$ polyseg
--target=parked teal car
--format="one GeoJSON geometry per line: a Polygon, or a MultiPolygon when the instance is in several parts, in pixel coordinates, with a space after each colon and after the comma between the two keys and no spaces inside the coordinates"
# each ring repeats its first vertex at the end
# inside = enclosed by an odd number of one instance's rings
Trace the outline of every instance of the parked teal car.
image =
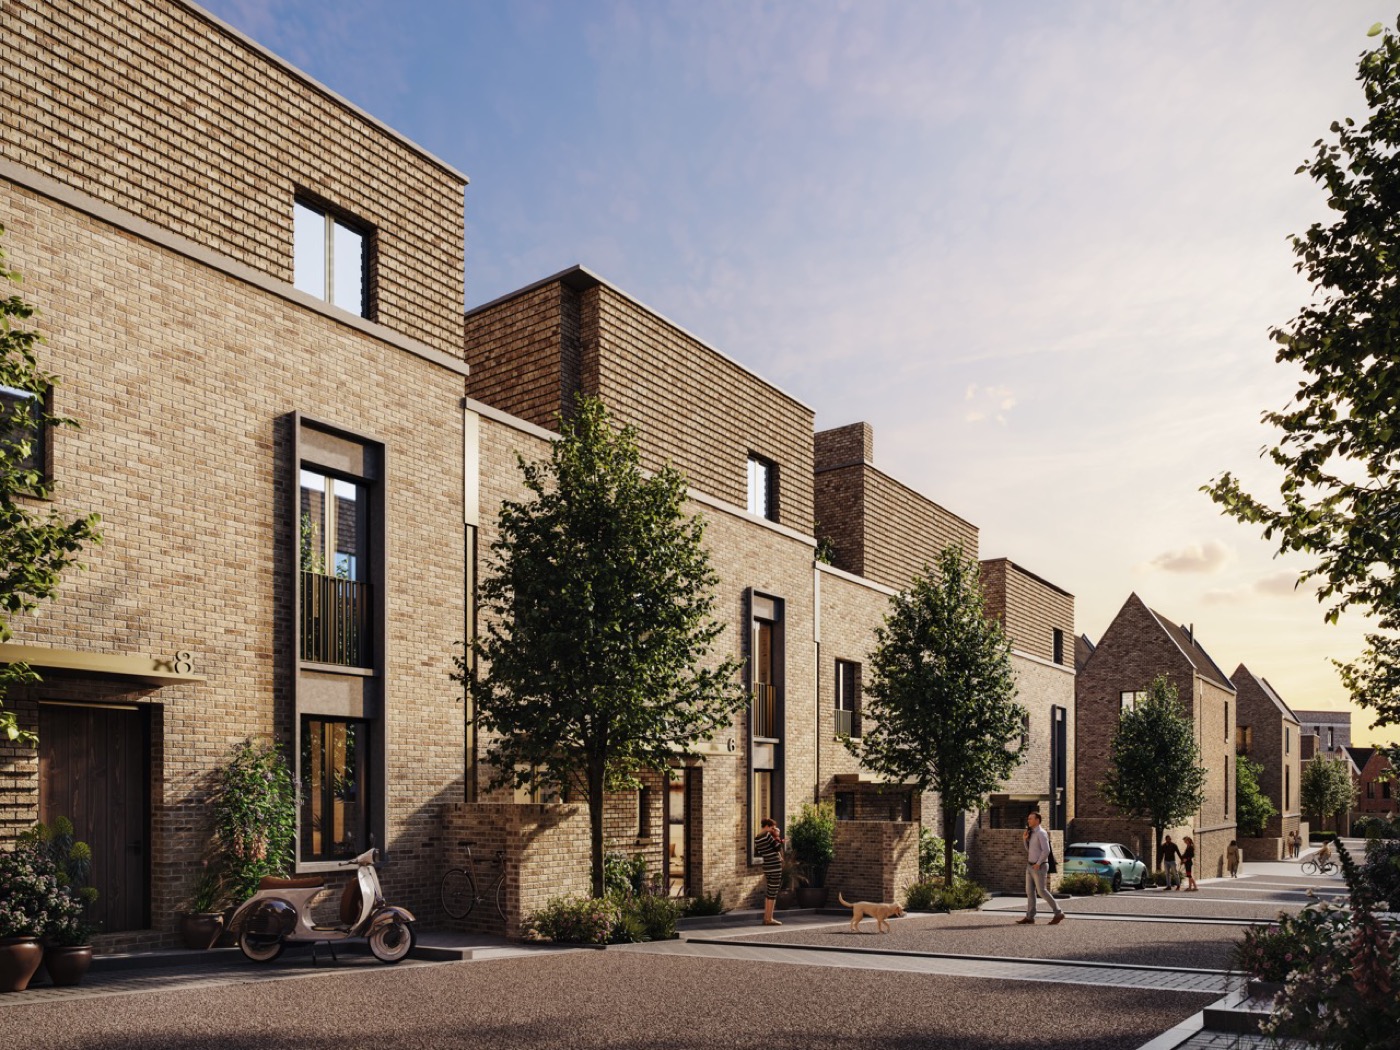
{"type": "Polygon", "coordinates": [[[1095,875],[1110,882],[1114,891],[1130,886],[1140,889],[1148,885],[1149,875],[1147,865],[1136,857],[1127,847],[1117,843],[1076,843],[1065,847],[1065,856],[1060,868],[1062,874],[1087,873],[1095,875]]]}

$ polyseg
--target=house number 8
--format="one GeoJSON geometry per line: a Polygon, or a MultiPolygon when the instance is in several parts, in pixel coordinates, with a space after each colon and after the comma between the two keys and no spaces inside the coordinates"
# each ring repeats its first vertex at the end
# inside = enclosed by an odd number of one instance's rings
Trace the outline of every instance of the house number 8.
{"type": "Polygon", "coordinates": [[[175,658],[174,669],[177,674],[191,674],[193,670],[192,654],[188,651],[176,651],[175,658]]]}

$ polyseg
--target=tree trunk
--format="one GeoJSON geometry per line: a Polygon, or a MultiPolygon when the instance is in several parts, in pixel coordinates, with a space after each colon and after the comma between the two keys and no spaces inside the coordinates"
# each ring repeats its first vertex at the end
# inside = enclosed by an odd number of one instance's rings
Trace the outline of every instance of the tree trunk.
{"type": "Polygon", "coordinates": [[[591,896],[601,898],[604,894],[604,763],[600,761],[595,763],[590,763],[587,772],[590,822],[591,886],[591,896]]]}
{"type": "Polygon", "coordinates": [[[943,823],[945,854],[944,865],[944,883],[945,891],[953,886],[953,862],[954,844],[951,833],[953,822],[953,812],[946,804],[943,808],[943,823]]]}

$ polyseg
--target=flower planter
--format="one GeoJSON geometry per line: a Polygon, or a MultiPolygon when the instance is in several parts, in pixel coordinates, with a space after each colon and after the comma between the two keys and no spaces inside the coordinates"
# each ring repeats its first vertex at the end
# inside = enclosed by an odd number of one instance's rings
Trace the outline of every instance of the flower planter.
{"type": "Polygon", "coordinates": [[[37,936],[0,938],[0,992],[24,991],[43,960],[44,952],[37,936]]]}
{"type": "Polygon", "coordinates": [[[91,965],[93,953],[92,945],[81,946],[49,946],[44,949],[43,956],[44,965],[54,986],[73,986],[79,984],[91,965]]]}
{"type": "Polygon", "coordinates": [[[779,892],[775,905],[775,910],[789,910],[796,904],[796,891],[786,890],[779,892]]]}
{"type": "Polygon", "coordinates": [[[825,907],[828,899],[828,890],[823,886],[813,886],[809,885],[800,887],[796,891],[796,903],[799,908],[812,909],[825,907]]]}
{"type": "Polygon", "coordinates": [[[1251,979],[1248,984],[1248,992],[1251,998],[1258,999],[1272,999],[1285,989],[1285,982],[1279,981],[1266,981],[1255,979],[1251,979]]]}
{"type": "Polygon", "coordinates": [[[179,932],[184,948],[195,950],[207,950],[214,947],[224,929],[224,913],[181,913],[179,917],[179,932]]]}

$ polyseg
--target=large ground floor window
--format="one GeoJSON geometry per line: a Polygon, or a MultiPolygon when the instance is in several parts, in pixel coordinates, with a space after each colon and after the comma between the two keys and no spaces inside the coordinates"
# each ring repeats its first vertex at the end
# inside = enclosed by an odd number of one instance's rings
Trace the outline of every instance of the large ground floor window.
{"type": "Polygon", "coordinates": [[[303,861],[332,860],[356,856],[368,848],[369,820],[369,722],[308,716],[303,719],[301,769],[303,788],[300,855],[303,861]]]}

